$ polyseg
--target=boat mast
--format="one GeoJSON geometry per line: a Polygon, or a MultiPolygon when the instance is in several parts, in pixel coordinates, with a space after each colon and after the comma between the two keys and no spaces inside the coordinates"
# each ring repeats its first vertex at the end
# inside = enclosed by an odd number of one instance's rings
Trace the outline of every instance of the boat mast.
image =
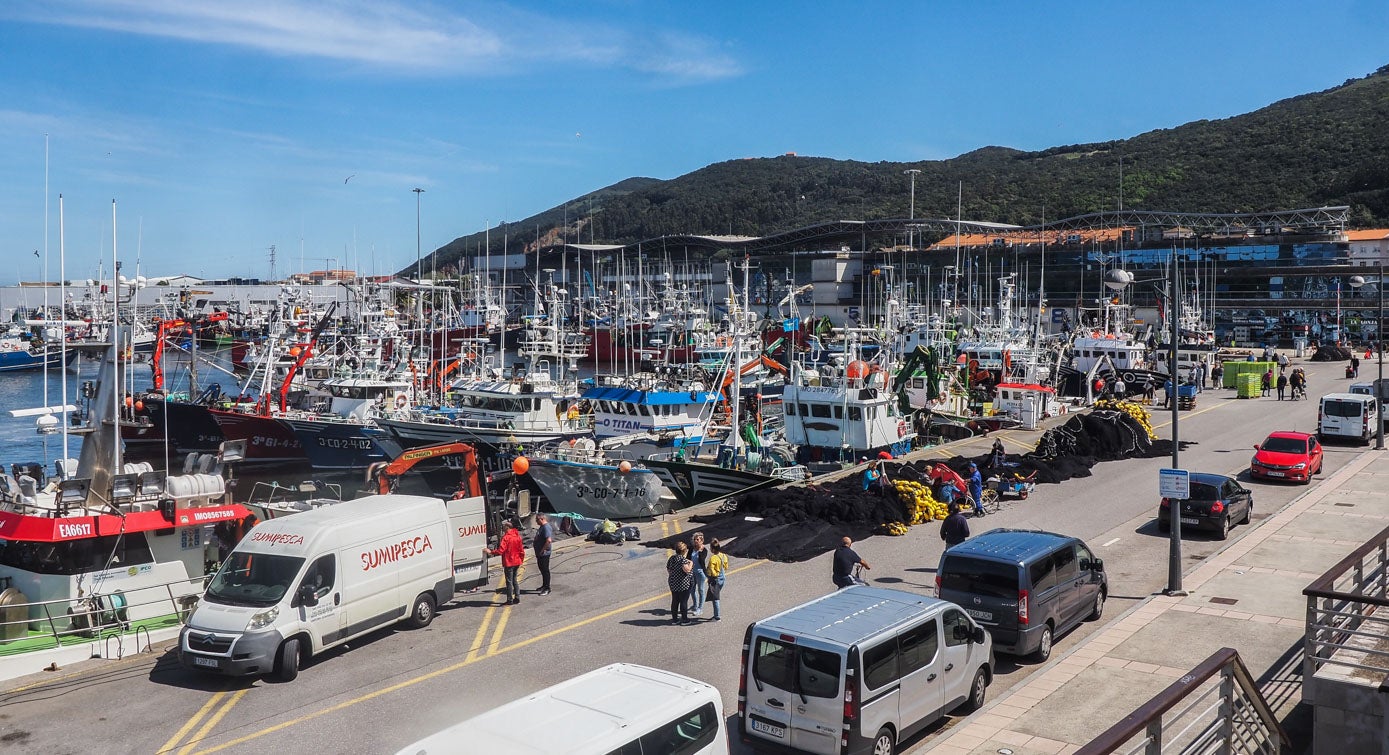
{"type": "Polygon", "coordinates": [[[112,393],[114,428],[113,454],[114,462],[113,474],[119,474],[122,469],[121,438],[121,389],[122,383],[120,366],[119,295],[120,282],[117,243],[116,200],[112,199],[112,259],[113,263],[112,298],[113,307],[111,327],[114,367],[112,378],[115,389],[112,393]]]}

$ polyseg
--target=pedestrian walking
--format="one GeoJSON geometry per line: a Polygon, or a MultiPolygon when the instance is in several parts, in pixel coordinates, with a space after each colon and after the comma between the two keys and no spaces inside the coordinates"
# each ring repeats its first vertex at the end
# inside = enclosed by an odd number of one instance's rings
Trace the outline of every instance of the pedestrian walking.
{"type": "Polygon", "coordinates": [[[1150,378],[1145,381],[1144,388],[1144,403],[1149,406],[1155,405],[1155,396],[1156,386],[1155,382],[1150,378]]]}
{"type": "Polygon", "coordinates": [[[983,483],[982,476],[975,462],[969,464],[969,473],[968,482],[969,492],[975,503],[975,517],[981,517],[985,515],[982,503],[983,483]]]}
{"type": "Polygon", "coordinates": [[[687,556],[689,549],[685,542],[681,541],[675,544],[675,553],[667,560],[668,584],[671,595],[671,607],[670,612],[672,625],[689,624],[688,606],[692,582],[693,563],[687,556]]]}
{"type": "Polygon", "coordinates": [[[691,613],[697,616],[702,614],[707,588],[707,574],[706,570],[709,553],[703,532],[697,532],[692,536],[689,557],[692,563],[691,613]]]}
{"type": "Polygon", "coordinates": [[[491,555],[502,557],[504,576],[504,590],[507,597],[506,604],[510,605],[519,604],[519,569],[525,557],[525,549],[520,532],[511,521],[503,521],[502,526],[503,533],[497,549],[489,551],[491,555]]]}
{"type": "Polygon", "coordinates": [[[1113,384],[1114,398],[1122,400],[1122,399],[1126,398],[1128,387],[1121,377],[1116,377],[1116,378],[1113,384]]]}
{"type": "Polygon", "coordinates": [[[1218,388],[1222,387],[1223,375],[1224,374],[1223,365],[1216,363],[1211,370],[1211,380],[1213,387],[1218,388]]]}
{"type": "Polygon", "coordinates": [[[1192,365],[1188,371],[1188,382],[1196,386],[1198,393],[1201,389],[1200,374],[1198,367],[1200,365],[1192,365]]]}
{"type": "Polygon", "coordinates": [[[545,513],[537,513],[536,518],[537,527],[533,536],[532,545],[536,564],[542,578],[542,586],[537,593],[542,596],[550,594],[551,590],[551,583],[550,560],[553,541],[553,530],[545,513]]]}
{"type": "Polygon", "coordinates": [[[1286,374],[1280,371],[1280,374],[1278,375],[1276,384],[1277,400],[1283,401],[1285,397],[1285,392],[1289,382],[1288,377],[1286,374]]]}
{"type": "Polygon", "coordinates": [[[1358,378],[1358,370],[1360,363],[1359,357],[1353,354],[1352,354],[1351,358],[1352,378],[1358,378]]]}
{"type": "Polygon", "coordinates": [[[708,600],[712,607],[713,612],[712,621],[721,621],[721,592],[725,585],[729,564],[728,556],[724,554],[719,540],[715,537],[709,544],[710,553],[706,569],[709,581],[708,594],[708,600]]]}
{"type": "Polygon", "coordinates": [[[951,502],[948,517],[942,521],[940,536],[945,542],[947,548],[963,542],[970,536],[969,526],[966,518],[960,510],[959,505],[951,502]]]}
{"type": "Polygon", "coordinates": [[[1289,359],[1287,355],[1280,353],[1278,357],[1279,365],[1281,369],[1286,369],[1289,365],[1289,359]]]}
{"type": "Polygon", "coordinates": [[[1272,370],[1271,368],[1262,375],[1261,382],[1261,396],[1265,397],[1269,396],[1272,382],[1273,382],[1272,370]]]}
{"type": "Polygon", "coordinates": [[[1203,391],[1208,385],[1209,367],[1204,361],[1198,363],[1199,381],[1198,385],[1199,385],[1203,391]]]}
{"type": "Polygon", "coordinates": [[[871,570],[871,566],[858,555],[852,548],[853,542],[850,537],[844,536],[841,541],[841,545],[835,550],[833,558],[832,575],[833,583],[839,588],[848,587],[859,583],[854,576],[855,567],[860,566],[865,569],[871,570]]]}

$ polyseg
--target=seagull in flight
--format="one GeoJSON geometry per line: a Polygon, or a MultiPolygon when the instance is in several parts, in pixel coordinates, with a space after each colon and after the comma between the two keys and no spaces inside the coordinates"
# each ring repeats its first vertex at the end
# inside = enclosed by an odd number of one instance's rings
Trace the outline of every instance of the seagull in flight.
{"type": "Polygon", "coordinates": [[[348,177],[344,179],[344,184],[346,184],[353,177],[355,177],[355,174],[353,174],[348,176],[348,177]]]}

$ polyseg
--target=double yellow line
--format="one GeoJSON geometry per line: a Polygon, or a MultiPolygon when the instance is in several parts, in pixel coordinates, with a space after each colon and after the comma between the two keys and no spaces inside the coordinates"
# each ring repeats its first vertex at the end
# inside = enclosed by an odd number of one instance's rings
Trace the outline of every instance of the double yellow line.
{"type": "Polygon", "coordinates": [[[222,691],[214,694],[169,740],[165,742],[157,752],[162,754],[175,752],[174,748],[201,722],[202,726],[189,738],[182,748],[177,750],[177,755],[187,755],[205,737],[250,690],[250,687],[234,692],[222,691]]]}
{"type": "MultiPolygon", "coordinates": [[[[499,646],[512,606],[499,602],[509,593],[501,592],[493,595],[492,604],[488,608],[478,629],[465,661],[470,663],[492,654],[499,646]],[[482,642],[493,619],[498,613],[500,608],[500,616],[494,629],[490,641],[484,646],[482,642]]],[[[525,562],[517,570],[517,592],[519,596],[519,585],[525,570],[525,562]]]]}

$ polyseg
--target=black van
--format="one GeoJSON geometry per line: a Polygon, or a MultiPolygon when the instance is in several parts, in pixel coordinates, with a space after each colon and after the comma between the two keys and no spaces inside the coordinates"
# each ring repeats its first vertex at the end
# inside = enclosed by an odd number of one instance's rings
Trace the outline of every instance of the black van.
{"type": "Polygon", "coordinates": [[[1013,655],[1030,655],[1039,662],[1049,659],[1054,639],[1085,620],[1095,620],[1101,617],[1107,593],[1107,581],[1102,562],[1082,541],[1074,537],[1035,530],[995,529],[947,549],[942,555],[936,577],[937,597],[957,604],[992,634],[995,650],[1013,655]]]}

